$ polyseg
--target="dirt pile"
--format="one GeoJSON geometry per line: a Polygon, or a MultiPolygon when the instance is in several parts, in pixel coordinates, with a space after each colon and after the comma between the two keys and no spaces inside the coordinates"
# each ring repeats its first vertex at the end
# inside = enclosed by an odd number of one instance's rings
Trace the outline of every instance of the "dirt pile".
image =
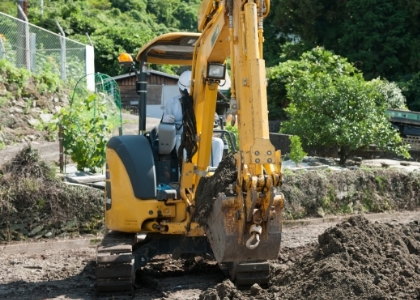
{"type": "Polygon", "coordinates": [[[0,171],[0,242],[7,242],[13,240],[24,240],[28,238],[52,238],[58,236],[63,237],[85,233],[97,233],[103,226],[103,210],[104,196],[102,191],[84,187],[67,185],[55,177],[55,170],[40,159],[38,151],[26,145],[10,162],[3,165],[0,171]]]}
{"type": "Polygon", "coordinates": [[[420,225],[418,221],[412,222],[406,225],[371,223],[362,216],[354,216],[347,221],[325,231],[319,238],[319,244],[316,249],[283,273],[274,276],[271,281],[271,286],[268,291],[273,298],[277,297],[281,299],[420,299],[420,225]]]}
{"type": "Polygon", "coordinates": [[[200,300],[221,299],[357,299],[420,299],[420,222],[416,221],[403,225],[395,222],[387,223],[372,223],[362,216],[355,216],[327,230],[318,237],[319,245],[308,245],[300,249],[282,249],[277,262],[272,263],[279,266],[272,269],[269,289],[264,289],[256,285],[246,289],[237,289],[229,279],[200,293],[200,300]]]}

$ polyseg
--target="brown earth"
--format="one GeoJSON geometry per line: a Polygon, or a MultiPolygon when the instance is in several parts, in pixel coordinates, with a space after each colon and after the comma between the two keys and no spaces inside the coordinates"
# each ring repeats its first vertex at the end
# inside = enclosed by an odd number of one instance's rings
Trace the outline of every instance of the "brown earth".
{"type": "MultiPolygon", "coordinates": [[[[236,289],[230,281],[224,278],[215,261],[208,257],[184,258],[176,261],[168,255],[156,257],[138,276],[135,293],[133,299],[153,300],[164,299],[335,299],[419,299],[420,293],[418,284],[420,273],[420,212],[395,212],[351,217],[348,221],[345,217],[331,221],[319,219],[286,222],[283,231],[282,247],[277,260],[272,261],[272,277],[269,287],[254,286],[244,289],[236,289]]],[[[66,245],[60,245],[60,241],[10,245],[6,247],[0,247],[0,299],[95,299],[95,246],[89,246],[89,240],[68,240],[66,245]]]]}
{"type": "MultiPolygon", "coordinates": [[[[282,246],[277,260],[271,261],[272,268],[270,284],[265,287],[255,286],[238,289],[220,271],[216,262],[209,257],[185,257],[177,261],[169,255],[155,257],[138,275],[134,299],[224,299],[362,299],[420,299],[420,292],[417,286],[420,278],[420,212],[407,213],[364,214],[371,222],[358,215],[349,220],[334,218],[330,221],[326,218],[310,220],[287,221],[283,233],[282,246]]],[[[95,243],[101,236],[92,236],[82,246],[77,240],[69,240],[67,246],[58,248],[62,240],[58,238],[46,240],[41,238],[35,243],[0,245],[0,299],[95,299],[95,246],[89,246],[90,242],[95,243]]],[[[372,178],[364,176],[355,190],[366,188],[373,190],[375,186],[387,185],[397,187],[391,191],[408,195],[409,203],[418,203],[418,187],[415,180],[404,180],[404,187],[395,180],[386,181],[383,173],[374,174],[372,178]],[[408,182],[413,187],[406,190],[408,182]]],[[[233,172],[234,161],[227,159],[225,168],[219,170],[221,179],[208,182],[213,189],[203,186],[202,194],[207,196],[203,206],[197,205],[199,216],[205,217],[217,192],[229,192],[224,188],[235,180],[233,172]]],[[[300,178],[299,183],[314,187],[319,178],[315,174],[300,178]]],[[[318,191],[307,188],[308,195],[325,194],[320,182],[318,191]]],[[[341,171],[335,180],[340,183],[339,177],[344,176],[348,182],[352,176],[341,171]]],[[[284,191],[290,198],[292,194],[285,188],[292,182],[285,182],[284,191]]],[[[409,205],[409,208],[416,209],[417,205],[409,205]]],[[[308,207],[317,202],[313,200],[308,207]]]]}
{"type": "MultiPolygon", "coordinates": [[[[357,216],[347,220],[321,218],[309,221],[287,222],[284,228],[281,249],[278,259],[271,262],[272,268],[270,285],[266,287],[255,286],[238,290],[220,271],[216,262],[208,257],[187,257],[177,260],[168,255],[154,258],[138,275],[134,299],[200,299],[205,300],[216,299],[420,299],[420,212],[395,213],[372,215],[357,216]]],[[[95,299],[95,248],[94,243],[102,237],[89,235],[86,240],[41,239],[23,243],[12,243],[8,245],[0,245],[0,299],[95,299]],[[61,242],[67,242],[63,248],[61,242]]],[[[335,204],[347,213],[357,211],[346,209],[356,207],[355,195],[363,198],[364,190],[371,190],[375,187],[392,186],[393,195],[375,194],[380,206],[377,211],[388,209],[418,209],[419,197],[417,183],[405,175],[402,181],[399,175],[387,180],[380,171],[356,181],[357,185],[346,185],[346,194],[340,198],[332,198],[328,187],[315,184],[320,178],[316,175],[293,179],[311,188],[305,189],[312,200],[307,203],[298,203],[291,197],[294,187],[293,182],[285,182],[284,192],[291,200],[285,210],[295,218],[298,214],[315,216],[317,206],[332,209],[335,204]],[[393,198],[401,199],[393,208],[393,198]],[[349,193],[349,186],[354,187],[355,192],[349,193]]],[[[26,99],[16,99],[13,108],[9,107],[0,115],[7,126],[1,137],[3,141],[17,143],[0,151],[0,165],[12,157],[29,142],[40,151],[40,156],[47,161],[58,162],[58,143],[44,140],[50,138],[47,133],[37,134],[29,122],[41,113],[42,101],[30,106],[26,99]]],[[[230,174],[221,174],[224,180],[211,183],[212,188],[203,187],[204,203],[197,205],[198,216],[206,216],[218,188],[232,183],[230,174]]],[[[124,128],[124,134],[135,134],[137,130],[137,116],[128,116],[124,128]]],[[[343,172],[333,178],[339,185],[353,177],[349,173],[343,172]]],[[[159,120],[148,120],[148,126],[155,126],[159,120]]],[[[60,104],[62,99],[58,98],[48,102],[60,104]]],[[[57,111],[54,105],[48,108],[50,113],[57,111]]]]}

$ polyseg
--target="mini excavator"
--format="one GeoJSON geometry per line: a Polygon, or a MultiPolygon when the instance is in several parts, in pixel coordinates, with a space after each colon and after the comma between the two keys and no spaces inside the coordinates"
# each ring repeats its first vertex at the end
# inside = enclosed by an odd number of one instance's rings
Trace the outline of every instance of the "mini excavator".
{"type": "Polygon", "coordinates": [[[279,189],[282,182],[280,151],[276,151],[269,139],[265,63],[262,57],[263,33],[263,19],[269,14],[270,0],[203,0],[198,15],[198,33],[179,32],[165,34],[150,41],[141,48],[136,57],[140,66],[136,68],[131,55],[123,54],[119,57],[120,64],[136,72],[136,90],[139,95],[139,135],[113,136],[106,145],[106,188],[105,221],[108,231],[97,251],[97,292],[132,291],[136,273],[156,255],[167,254],[208,254],[215,258],[222,269],[237,285],[266,284],[269,279],[269,267],[268,260],[277,259],[280,247],[284,198],[279,189]],[[174,149],[174,125],[161,123],[157,128],[146,132],[147,64],[189,66],[191,70],[191,87],[189,95],[182,98],[184,115],[181,145],[184,155],[179,156],[174,149]],[[225,78],[227,59],[230,59],[231,86],[230,113],[237,116],[239,146],[237,150],[228,131],[214,129],[214,116],[219,87],[225,78]],[[209,166],[213,135],[219,135],[226,143],[229,151],[216,169],[209,166]]]}

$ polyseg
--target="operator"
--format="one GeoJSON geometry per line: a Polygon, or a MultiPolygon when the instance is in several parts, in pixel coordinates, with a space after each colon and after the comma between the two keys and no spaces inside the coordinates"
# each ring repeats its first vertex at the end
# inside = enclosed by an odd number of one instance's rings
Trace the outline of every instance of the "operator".
{"type": "MultiPolygon", "coordinates": [[[[181,93],[169,99],[165,104],[164,110],[164,114],[162,118],[162,122],[167,123],[175,123],[176,131],[176,148],[178,154],[178,149],[181,143],[181,137],[183,129],[182,123],[183,115],[181,100],[182,96],[185,95],[185,92],[190,93],[191,71],[187,70],[182,73],[179,78],[178,82],[179,92],[181,93]]],[[[212,137],[212,148],[210,160],[210,166],[217,167],[223,157],[224,144],[222,139],[217,137],[212,137]]]]}

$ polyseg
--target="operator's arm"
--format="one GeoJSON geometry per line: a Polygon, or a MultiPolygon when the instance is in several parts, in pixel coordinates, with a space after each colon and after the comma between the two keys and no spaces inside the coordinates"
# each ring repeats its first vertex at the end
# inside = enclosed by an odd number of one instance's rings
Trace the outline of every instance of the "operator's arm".
{"type": "Polygon", "coordinates": [[[165,105],[164,110],[163,122],[182,124],[182,108],[181,104],[179,100],[180,96],[176,96],[171,98],[167,101],[165,105]]]}

